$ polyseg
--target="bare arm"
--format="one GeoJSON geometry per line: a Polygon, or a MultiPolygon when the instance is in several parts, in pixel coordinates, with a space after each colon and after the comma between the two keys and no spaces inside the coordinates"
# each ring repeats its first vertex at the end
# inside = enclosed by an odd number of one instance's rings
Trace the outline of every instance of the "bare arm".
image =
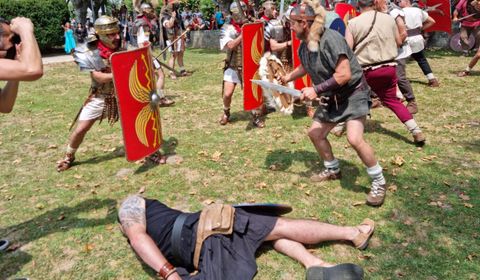
{"type": "Polygon", "coordinates": [[[0,90],[0,113],[10,113],[13,109],[17,95],[19,85],[19,81],[11,81],[7,82],[4,88],[0,90]]]}
{"type": "Polygon", "coordinates": [[[399,16],[398,15],[395,19],[399,34],[401,42],[404,42],[407,37],[407,33],[405,23],[403,17],[399,16]]]}
{"type": "Polygon", "coordinates": [[[349,47],[353,50],[354,43],[354,39],[353,36],[348,27],[346,28],[345,39],[349,47]]]}
{"type": "Polygon", "coordinates": [[[242,41],[242,37],[243,37],[241,33],[238,37],[228,42],[225,46],[229,49],[230,49],[230,50],[235,48],[240,45],[242,41]]]}
{"type": "Polygon", "coordinates": [[[169,20],[164,23],[164,26],[167,28],[172,28],[174,25],[176,17],[176,13],[177,12],[173,11],[169,20]]]}
{"type": "Polygon", "coordinates": [[[11,23],[11,31],[19,35],[22,42],[18,48],[19,54],[16,60],[0,59],[0,80],[15,81],[32,81],[41,78],[43,74],[43,66],[41,56],[38,45],[33,32],[33,25],[29,19],[19,17],[21,18],[14,18],[11,23]]]}
{"type": "Polygon", "coordinates": [[[435,20],[431,17],[429,16],[425,22],[423,23],[422,30],[425,30],[429,28],[435,24],[435,20]]]}
{"type": "Polygon", "coordinates": [[[395,29],[394,33],[395,31],[394,37],[395,35],[395,40],[398,48],[399,47],[403,44],[403,41],[400,35],[398,25],[395,25],[395,26],[394,30],[395,29]]]}
{"type": "Polygon", "coordinates": [[[92,71],[91,73],[91,77],[96,81],[100,83],[107,83],[112,81],[113,79],[113,74],[111,73],[106,73],[98,71],[92,71]]]}
{"type": "Polygon", "coordinates": [[[290,46],[291,46],[291,40],[289,41],[284,42],[280,43],[273,39],[271,39],[269,40],[271,51],[275,52],[284,50],[285,49],[290,46]]]}
{"type": "Polygon", "coordinates": [[[302,77],[307,74],[306,70],[304,68],[301,64],[294,69],[294,70],[283,77],[282,78],[282,82],[287,83],[291,81],[293,81],[302,77]]]}
{"type": "MultiPolygon", "coordinates": [[[[346,84],[351,78],[351,74],[350,63],[348,59],[345,55],[339,57],[333,76],[333,78],[338,85],[335,87],[340,87],[346,84]]],[[[313,100],[318,98],[318,94],[324,92],[320,90],[317,95],[318,88],[317,91],[312,87],[307,87],[302,90],[302,96],[299,98],[302,99],[313,100]]],[[[322,87],[325,83],[329,82],[328,80],[314,87],[322,87]]]]}
{"type": "Polygon", "coordinates": [[[346,84],[350,81],[351,77],[351,72],[350,63],[347,57],[343,55],[339,58],[333,76],[338,84],[342,86],[346,84]]]}
{"type": "MultiPolygon", "coordinates": [[[[119,212],[119,218],[122,226],[122,230],[129,240],[133,249],[142,260],[157,272],[168,262],[156,245],[152,239],[146,232],[145,200],[138,196],[131,196],[124,201],[119,212]]],[[[168,277],[168,280],[181,280],[180,276],[176,272],[168,277]]]]}

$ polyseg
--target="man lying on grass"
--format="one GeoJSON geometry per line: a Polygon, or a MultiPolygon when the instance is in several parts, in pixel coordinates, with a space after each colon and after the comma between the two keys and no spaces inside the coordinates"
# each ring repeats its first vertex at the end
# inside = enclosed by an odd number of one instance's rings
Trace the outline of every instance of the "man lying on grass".
{"type": "Polygon", "coordinates": [[[275,250],[297,260],[307,268],[307,279],[363,279],[363,269],[355,264],[343,264],[335,265],[324,261],[307,250],[303,244],[316,244],[326,241],[348,240],[359,250],[365,249],[374,230],[374,222],[367,218],[359,225],[354,227],[338,226],[311,220],[292,219],[276,216],[275,209],[267,214],[256,209],[252,211],[244,208],[220,204],[213,204],[196,213],[186,213],[170,208],[158,201],[134,195],[127,198],[121,205],[118,213],[122,231],[133,249],[142,260],[158,273],[160,279],[174,280],[179,279],[231,280],[242,279],[253,279],[257,270],[255,252],[265,242],[271,241],[275,250]]]}

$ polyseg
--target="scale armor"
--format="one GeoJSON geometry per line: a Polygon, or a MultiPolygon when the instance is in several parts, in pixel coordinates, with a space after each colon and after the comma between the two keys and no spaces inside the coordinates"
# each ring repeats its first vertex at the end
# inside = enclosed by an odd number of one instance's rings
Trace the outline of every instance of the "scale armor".
{"type": "MultiPolygon", "coordinates": [[[[241,44],[234,49],[232,50],[227,50],[227,54],[226,58],[227,68],[239,69],[242,65],[242,55],[241,44]]],[[[236,31],[234,26],[230,24],[224,24],[222,27],[222,35],[220,36],[227,36],[233,39],[236,39],[240,34],[236,31]]]]}

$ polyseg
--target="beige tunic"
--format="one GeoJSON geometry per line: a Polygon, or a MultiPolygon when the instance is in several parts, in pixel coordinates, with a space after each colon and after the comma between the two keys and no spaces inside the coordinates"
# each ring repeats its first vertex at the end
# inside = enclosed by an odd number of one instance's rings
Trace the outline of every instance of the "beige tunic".
{"type": "Polygon", "coordinates": [[[392,17],[387,14],[377,12],[375,23],[373,28],[368,34],[374,18],[375,11],[367,11],[349,21],[348,28],[353,36],[354,42],[353,50],[359,62],[362,67],[381,64],[384,62],[387,63],[393,63],[398,53],[395,37],[395,33],[397,29],[395,21],[392,17]],[[359,43],[360,40],[365,37],[365,39],[359,43]]]}

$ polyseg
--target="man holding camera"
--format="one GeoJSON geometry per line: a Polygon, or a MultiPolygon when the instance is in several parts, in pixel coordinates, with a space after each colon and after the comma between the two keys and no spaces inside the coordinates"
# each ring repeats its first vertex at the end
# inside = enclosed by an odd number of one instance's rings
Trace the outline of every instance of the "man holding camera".
{"type": "MultiPolygon", "coordinates": [[[[18,17],[9,22],[0,17],[0,80],[7,82],[3,88],[0,88],[0,113],[10,113],[13,109],[17,95],[20,81],[31,81],[39,79],[43,74],[43,68],[40,51],[33,32],[34,28],[32,23],[29,18],[18,17]]],[[[9,245],[9,241],[3,238],[0,242],[0,252],[6,250],[9,245]]]]}
{"type": "Polygon", "coordinates": [[[0,113],[11,113],[16,99],[20,81],[31,81],[39,79],[43,74],[43,68],[40,51],[34,35],[34,26],[29,18],[18,17],[9,22],[0,17],[0,80],[7,81],[4,88],[0,89],[0,113]]]}

